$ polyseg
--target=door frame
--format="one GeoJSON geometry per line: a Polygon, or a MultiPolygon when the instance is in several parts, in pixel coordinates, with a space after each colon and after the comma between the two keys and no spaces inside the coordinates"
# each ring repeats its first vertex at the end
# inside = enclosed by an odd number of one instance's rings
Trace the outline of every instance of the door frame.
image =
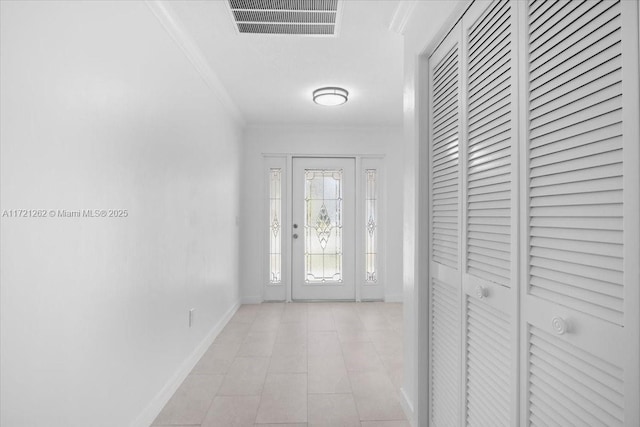
{"type": "Polygon", "coordinates": [[[386,269],[386,257],[385,253],[386,231],[385,222],[386,218],[385,155],[350,154],[263,153],[263,171],[260,185],[263,201],[260,207],[261,228],[260,237],[262,274],[263,282],[262,300],[292,302],[292,226],[291,217],[293,208],[292,203],[293,186],[292,182],[293,158],[350,158],[355,160],[355,192],[356,196],[355,211],[355,301],[383,301],[385,297],[386,269]],[[364,283],[364,256],[365,234],[359,230],[365,230],[364,210],[365,206],[364,193],[364,173],[365,169],[377,169],[378,225],[377,264],[378,278],[376,283],[364,283]],[[268,224],[269,216],[269,173],[272,168],[281,168],[282,195],[281,224],[282,252],[281,283],[271,284],[269,280],[269,229],[263,224],[268,224]]]}

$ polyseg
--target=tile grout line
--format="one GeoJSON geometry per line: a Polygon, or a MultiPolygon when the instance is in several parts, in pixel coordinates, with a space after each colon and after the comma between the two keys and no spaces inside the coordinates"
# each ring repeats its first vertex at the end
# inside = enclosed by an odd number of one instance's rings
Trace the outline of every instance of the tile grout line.
{"type": "MultiPolygon", "coordinates": [[[[347,368],[344,353],[343,343],[340,340],[336,330],[336,335],[338,336],[338,340],[340,347],[344,365],[351,391],[351,394],[358,418],[358,421],[361,427],[362,424],[362,417],[359,410],[355,397],[353,386],[349,372],[347,368]]],[[[359,316],[354,305],[354,310],[360,321],[362,324],[362,321],[359,316]]],[[[334,324],[335,326],[335,319],[334,324]]],[[[333,312],[332,315],[333,317],[333,312]]]]}
{"type": "MultiPolygon", "coordinates": [[[[262,397],[264,392],[264,388],[266,381],[266,377],[268,374],[269,369],[271,362],[271,358],[273,353],[273,349],[272,348],[271,354],[269,358],[269,362],[267,365],[267,369],[265,373],[265,378],[264,378],[262,387],[258,400],[258,405],[257,405],[253,421],[254,426],[257,422],[257,419],[262,402],[262,397]]],[[[257,314],[252,324],[256,322],[257,314]]],[[[251,329],[251,327],[247,333],[247,337],[248,335],[251,329]]],[[[276,333],[276,339],[277,337],[277,331],[276,333]]],[[[274,345],[275,347],[275,342],[274,345]]]]}
{"type": "Polygon", "coordinates": [[[274,340],[269,357],[269,363],[267,364],[267,368],[260,395],[260,400],[256,411],[256,415],[254,421],[255,426],[257,419],[262,402],[266,384],[266,380],[269,375],[271,364],[272,361],[279,330],[282,323],[282,318],[284,315],[284,307],[283,312],[280,317],[276,328],[275,329],[275,336],[274,340]]]}

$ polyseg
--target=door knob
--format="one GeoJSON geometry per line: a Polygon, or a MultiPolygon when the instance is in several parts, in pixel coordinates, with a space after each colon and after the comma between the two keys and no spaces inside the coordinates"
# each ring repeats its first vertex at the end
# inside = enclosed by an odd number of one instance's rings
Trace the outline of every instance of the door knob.
{"type": "Polygon", "coordinates": [[[484,286],[480,285],[476,285],[475,291],[476,295],[479,299],[483,299],[488,296],[488,291],[484,286]]]}
{"type": "Polygon", "coordinates": [[[298,237],[298,234],[296,234],[294,233],[292,237],[295,239],[299,238],[298,237]]]}
{"type": "Polygon", "coordinates": [[[554,316],[552,320],[552,327],[555,332],[559,335],[563,335],[564,333],[568,331],[568,326],[566,321],[562,318],[558,316],[554,316]]]}
{"type": "Polygon", "coordinates": [[[293,224],[293,228],[296,229],[298,228],[298,224],[293,224]]]}

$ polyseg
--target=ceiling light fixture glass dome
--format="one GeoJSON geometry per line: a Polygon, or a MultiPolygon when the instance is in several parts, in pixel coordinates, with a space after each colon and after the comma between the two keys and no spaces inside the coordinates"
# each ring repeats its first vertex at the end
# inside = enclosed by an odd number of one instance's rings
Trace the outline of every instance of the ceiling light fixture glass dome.
{"type": "Polygon", "coordinates": [[[348,91],[342,88],[336,87],[325,87],[317,89],[313,93],[313,101],[317,104],[327,106],[335,106],[343,104],[347,102],[348,98],[348,91]]]}

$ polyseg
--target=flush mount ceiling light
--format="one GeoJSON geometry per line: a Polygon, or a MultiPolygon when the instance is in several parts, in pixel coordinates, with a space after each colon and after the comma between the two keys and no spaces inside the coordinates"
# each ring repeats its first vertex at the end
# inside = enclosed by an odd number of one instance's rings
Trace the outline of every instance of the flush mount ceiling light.
{"type": "Polygon", "coordinates": [[[348,91],[342,88],[336,87],[326,87],[317,89],[313,93],[313,99],[316,104],[327,106],[335,106],[343,104],[347,102],[348,98],[348,91]]]}

